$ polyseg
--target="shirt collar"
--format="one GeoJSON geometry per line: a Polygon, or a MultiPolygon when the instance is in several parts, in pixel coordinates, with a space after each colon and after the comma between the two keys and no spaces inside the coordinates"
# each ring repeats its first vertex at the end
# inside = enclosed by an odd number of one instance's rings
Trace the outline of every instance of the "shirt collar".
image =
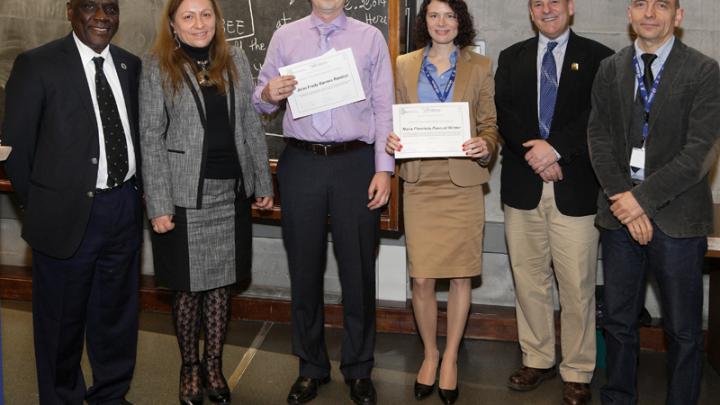
{"type": "MultiPolygon", "coordinates": [[[[654,53],[657,57],[656,61],[652,66],[663,66],[665,63],[673,47],[675,40],[675,35],[672,35],[661,47],[657,49],[654,53]]],[[[639,56],[646,53],[639,46],[638,40],[636,39],[634,44],[635,54],[639,56]]],[[[638,61],[643,69],[644,67],[642,58],[638,57],[638,61]]]]}
{"type": "Polygon", "coordinates": [[[89,63],[94,58],[99,56],[104,58],[105,61],[111,61],[111,55],[109,51],[109,45],[104,48],[99,54],[93,50],[81,41],[73,31],[73,37],[80,55],[83,66],[89,63]]]}
{"type": "Polygon", "coordinates": [[[557,45],[555,49],[559,49],[566,45],[569,40],[570,32],[569,27],[565,32],[558,37],[554,39],[550,39],[546,36],[541,33],[538,34],[539,38],[538,47],[539,50],[544,50],[547,46],[548,43],[552,41],[557,42],[557,45]]]}
{"type": "MultiPolygon", "coordinates": [[[[423,66],[428,65],[432,65],[432,64],[428,59],[428,54],[431,47],[431,45],[427,45],[424,50],[423,53],[423,66]]],[[[450,58],[451,66],[456,66],[457,60],[459,56],[459,49],[456,47],[454,51],[450,54],[450,58]]]]}
{"type": "Polygon", "coordinates": [[[310,14],[310,18],[311,25],[314,29],[320,26],[327,26],[332,25],[339,29],[345,29],[347,24],[347,17],[343,11],[333,21],[329,23],[325,23],[324,21],[314,14],[310,14]]]}

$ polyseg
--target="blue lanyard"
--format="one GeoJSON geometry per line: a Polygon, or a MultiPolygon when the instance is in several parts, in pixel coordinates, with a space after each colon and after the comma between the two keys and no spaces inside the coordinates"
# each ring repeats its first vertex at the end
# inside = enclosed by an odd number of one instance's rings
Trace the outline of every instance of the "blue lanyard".
{"type": "Polygon", "coordinates": [[[439,86],[430,73],[427,68],[427,64],[423,62],[423,70],[435,93],[437,97],[440,102],[445,102],[447,99],[452,89],[456,76],[456,65],[452,66],[451,74],[450,78],[445,87],[444,92],[441,92],[439,86]]]}
{"type": "Polygon", "coordinates": [[[650,111],[653,104],[662,75],[665,66],[663,65],[657,75],[649,92],[644,83],[642,70],[638,61],[637,56],[633,56],[633,62],[635,67],[637,84],[644,107],[645,114],[644,114],[643,137],[643,141],[647,140],[649,133],[649,121],[650,111]]]}

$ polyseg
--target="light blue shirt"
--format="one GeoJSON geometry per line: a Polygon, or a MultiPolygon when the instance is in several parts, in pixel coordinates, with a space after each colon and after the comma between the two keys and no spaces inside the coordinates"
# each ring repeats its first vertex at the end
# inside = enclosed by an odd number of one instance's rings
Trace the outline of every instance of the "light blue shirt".
{"type": "MultiPolygon", "coordinates": [[[[673,47],[675,41],[675,37],[673,34],[655,53],[657,59],[652,63],[651,69],[653,73],[653,77],[657,78],[658,74],[666,62],[673,47]]],[[[634,44],[635,52],[641,71],[645,71],[644,62],[641,56],[646,53],[638,46],[638,40],[636,40],[634,44]]],[[[636,79],[635,84],[635,89],[634,93],[636,96],[638,84],[636,79]]]]}
{"type": "MultiPolygon", "coordinates": [[[[439,75],[436,66],[430,62],[427,56],[431,46],[425,48],[418,84],[418,99],[420,103],[436,103],[441,102],[424,72],[425,67],[437,84],[441,92],[444,92],[453,71],[457,64],[458,52],[457,47],[450,55],[451,68],[439,75]]],[[[446,101],[451,103],[453,96],[455,84],[453,83],[446,101]]]]}

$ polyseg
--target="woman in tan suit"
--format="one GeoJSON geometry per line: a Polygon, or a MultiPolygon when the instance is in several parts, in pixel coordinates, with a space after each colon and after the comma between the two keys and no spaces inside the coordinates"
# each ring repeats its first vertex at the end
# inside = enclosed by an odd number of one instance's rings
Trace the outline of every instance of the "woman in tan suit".
{"type": "MultiPolygon", "coordinates": [[[[457,354],[471,304],[471,277],[481,274],[484,220],[484,201],[483,184],[489,180],[488,164],[496,147],[498,139],[491,60],[469,50],[475,35],[472,18],[463,0],[424,0],[416,20],[417,51],[398,57],[396,73],[396,99],[398,103],[439,102],[465,102],[469,104],[472,138],[462,145],[467,158],[415,159],[401,162],[399,174],[404,181],[404,212],[409,271],[412,278],[412,298],[414,313],[424,347],[424,359],[415,383],[415,395],[418,400],[429,396],[434,388],[440,357],[436,342],[437,322],[436,279],[451,279],[447,310],[447,341],[440,366],[438,392],[444,403],[452,405],[458,397],[457,370],[457,354]]],[[[386,151],[391,154],[402,149],[401,140],[393,133],[388,139],[386,151]]]]}

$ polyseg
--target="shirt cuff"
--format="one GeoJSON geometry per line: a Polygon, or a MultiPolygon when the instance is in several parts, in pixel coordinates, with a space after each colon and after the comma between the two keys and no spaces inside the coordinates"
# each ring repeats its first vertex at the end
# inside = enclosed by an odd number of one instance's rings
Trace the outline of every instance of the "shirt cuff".
{"type": "Polygon", "coordinates": [[[384,151],[378,152],[376,150],[375,159],[375,164],[376,172],[389,172],[390,174],[394,174],[395,164],[395,159],[384,151]]]}

